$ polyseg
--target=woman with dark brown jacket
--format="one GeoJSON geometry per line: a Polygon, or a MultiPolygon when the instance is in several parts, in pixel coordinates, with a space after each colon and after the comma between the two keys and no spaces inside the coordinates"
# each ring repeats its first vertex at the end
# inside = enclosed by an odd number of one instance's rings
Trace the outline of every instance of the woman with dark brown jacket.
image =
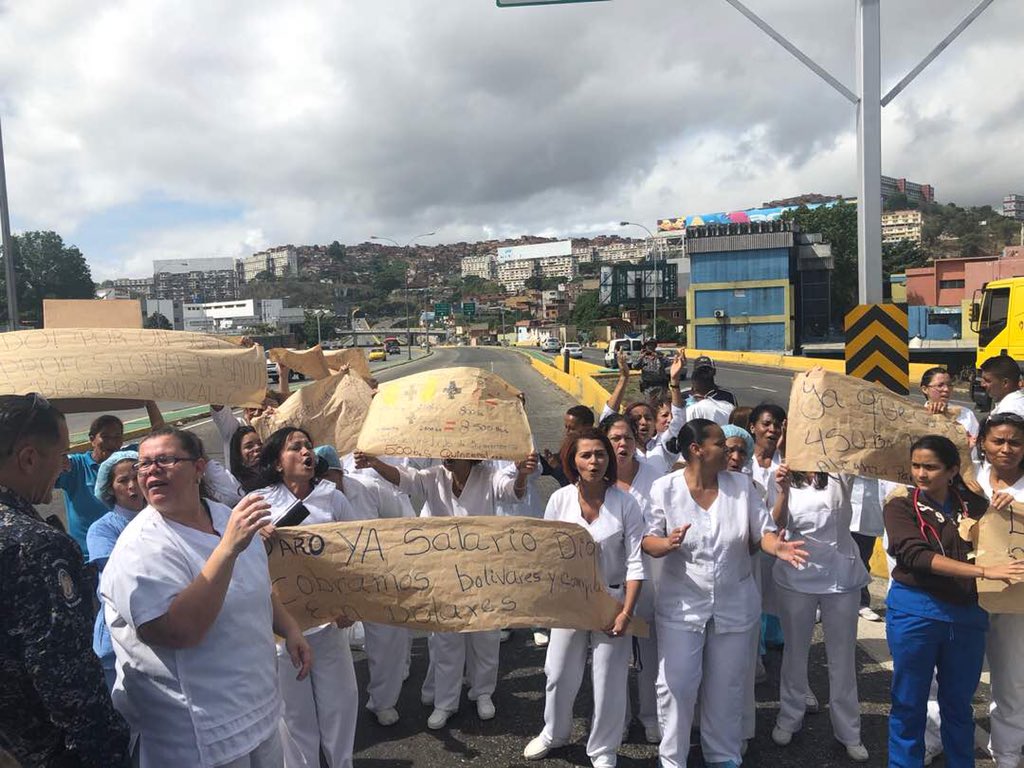
{"type": "Polygon", "coordinates": [[[967,561],[972,547],[959,536],[959,523],[966,517],[979,517],[987,507],[985,499],[958,493],[960,460],[957,448],[947,437],[927,436],[916,441],[911,448],[911,472],[915,486],[906,497],[890,499],[884,510],[889,554],[896,560],[887,602],[886,626],[887,638],[893,660],[892,699],[889,726],[889,765],[893,768],[914,768],[923,764],[927,698],[933,675],[937,671],[942,740],[946,763],[951,768],[974,765],[974,727],[971,701],[981,675],[989,615],[977,605],[976,578],[1016,582],[1024,579],[1024,562],[999,567],[981,567],[967,561]]]}

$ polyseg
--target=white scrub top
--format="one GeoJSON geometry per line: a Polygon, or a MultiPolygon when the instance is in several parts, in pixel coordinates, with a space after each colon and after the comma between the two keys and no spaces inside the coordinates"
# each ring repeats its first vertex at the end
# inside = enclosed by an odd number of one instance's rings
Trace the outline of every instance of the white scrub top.
{"type": "Polygon", "coordinates": [[[755,483],[765,491],[764,501],[769,512],[773,509],[777,497],[778,489],[775,478],[776,471],[783,462],[780,452],[776,451],[773,456],[770,464],[767,468],[761,467],[753,456],[749,463],[751,476],[755,483]]]}
{"type": "MultiPolygon", "coordinates": [[[[666,444],[671,437],[677,436],[687,421],[687,413],[685,409],[672,404],[670,421],[665,431],[657,434],[642,448],[638,445],[636,455],[639,461],[650,466],[661,474],[668,472],[678,459],[679,455],[668,450],[666,444]]],[[[616,413],[605,403],[600,415],[599,423],[608,416],[616,413]]]]}
{"type": "Polygon", "coordinates": [[[397,467],[400,477],[400,489],[408,495],[419,494],[426,499],[421,515],[434,517],[443,516],[497,516],[500,502],[510,503],[517,500],[514,489],[514,477],[498,471],[492,464],[481,462],[472,468],[461,495],[457,498],[452,491],[452,473],[441,464],[422,469],[408,469],[404,467],[397,467]]]}
{"type": "Polygon", "coordinates": [[[687,416],[690,420],[701,418],[713,421],[720,426],[728,425],[729,417],[736,406],[730,402],[715,400],[711,398],[701,398],[686,407],[687,416]]]}
{"type": "MultiPolygon", "coordinates": [[[[147,645],[138,638],[137,628],[166,614],[173,600],[194,581],[220,541],[220,535],[209,534],[168,520],[149,506],[130,522],[119,538],[102,575],[100,589],[116,657],[117,676],[111,699],[139,739],[141,768],[222,765],[248,754],[276,731],[282,714],[278,688],[268,558],[258,535],[237,558],[221,611],[197,647],[178,649],[147,645]]],[[[214,530],[223,531],[232,512],[227,506],[207,501],[214,530]]]]}
{"type": "MultiPolygon", "coordinates": [[[[380,499],[380,518],[393,518],[412,517],[416,516],[410,498],[398,488],[382,478],[377,472],[370,468],[356,469],[353,455],[349,453],[342,459],[343,469],[346,481],[352,477],[365,487],[376,486],[380,499]]],[[[384,462],[391,464],[398,464],[390,457],[381,457],[384,462]]]]}
{"type": "MultiPolygon", "coordinates": [[[[310,514],[300,525],[307,525],[337,522],[347,522],[370,519],[372,515],[357,510],[333,482],[322,479],[315,484],[309,494],[301,500],[310,514]]],[[[270,506],[271,522],[276,523],[299,499],[281,482],[274,485],[256,490],[252,495],[260,495],[270,506]]]]}
{"type": "Polygon", "coordinates": [[[970,436],[976,438],[980,429],[979,421],[973,411],[967,407],[961,407],[959,412],[956,418],[957,422],[961,424],[970,436]]]}
{"type": "Polygon", "coordinates": [[[223,443],[223,456],[226,465],[230,460],[230,444],[233,434],[237,431],[240,426],[244,426],[245,422],[239,417],[235,416],[230,406],[224,406],[219,410],[215,410],[211,408],[211,419],[217,428],[223,443]]]}
{"type": "MultiPolygon", "coordinates": [[[[525,516],[539,519],[543,517],[540,494],[536,484],[543,473],[543,468],[539,461],[537,468],[527,477],[525,494],[523,498],[510,502],[499,500],[497,504],[497,515],[502,516],[525,516]]],[[[514,483],[518,473],[515,462],[510,460],[495,460],[489,462],[500,472],[510,477],[514,483]]]]}
{"type": "Polygon", "coordinates": [[[231,507],[235,506],[245,494],[239,482],[229,470],[222,463],[215,460],[208,460],[203,476],[209,497],[216,501],[231,507]]]}
{"type": "Polygon", "coordinates": [[[1002,413],[1013,413],[1024,418],[1024,392],[1018,390],[1008,394],[997,403],[995,403],[989,415],[996,415],[1002,413]]]}
{"type": "Polygon", "coordinates": [[[663,570],[656,598],[657,621],[682,630],[704,633],[709,621],[713,619],[715,633],[745,632],[760,620],[761,598],[753,577],[750,553],[752,545],[759,542],[764,532],[774,530],[774,526],[749,477],[743,473],[723,472],[718,474],[719,494],[709,509],[703,509],[692,498],[683,472],[675,472],[656,481],[651,488],[651,519],[647,535],[663,537],[684,524],[691,524],[680,548],[663,557],[663,570]]]}
{"type": "Polygon", "coordinates": [[[789,541],[804,540],[802,547],[808,554],[805,566],[797,568],[776,560],[773,570],[773,577],[776,584],[788,589],[807,594],[842,593],[859,590],[870,582],[870,577],[862,561],[850,531],[852,515],[851,496],[852,476],[846,475],[834,476],[829,474],[826,487],[819,490],[809,484],[801,488],[791,487],[789,491],[787,537],[789,541]]]}
{"type": "Polygon", "coordinates": [[[883,512],[884,498],[881,491],[881,481],[860,477],[854,477],[851,492],[851,505],[852,513],[850,530],[862,535],[876,537],[882,536],[884,532],[883,512]]]}
{"type": "Polygon", "coordinates": [[[583,517],[579,499],[579,490],[575,484],[558,489],[549,499],[543,519],[577,524],[588,531],[598,548],[598,558],[601,575],[606,590],[620,601],[623,597],[625,581],[641,581],[645,579],[641,546],[644,529],[643,516],[635,499],[629,494],[613,486],[606,489],[604,501],[595,520],[589,524],[583,517]]]}
{"type": "MultiPolygon", "coordinates": [[[[975,466],[978,482],[986,498],[990,500],[994,493],[991,481],[991,465],[987,462],[975,462],[975,466]]],[[[1013,485],[999,490],[1009,494],[1017,501],[1024,501],[1024,475],[1013,485]]]]}

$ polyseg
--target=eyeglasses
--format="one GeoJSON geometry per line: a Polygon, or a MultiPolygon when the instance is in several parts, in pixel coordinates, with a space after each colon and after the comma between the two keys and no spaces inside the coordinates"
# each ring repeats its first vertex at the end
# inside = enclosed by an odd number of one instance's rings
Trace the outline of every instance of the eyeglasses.
{"type": "Polygon", "coordinates": [[[947,383],[931,384],[927,385],[928,388],[941,389],[952,389],[951,383],[945,382],[947,383]]]}
{"type": "Polygon", "coordinates": [[[167,455],[162,455],[149,459],[144,459],[134,463],[132,466],[135,471],[141,474],[151,472],[154,466],[164,469],[169,469],[181,462],[194,462],[199,459],[188,457],[183,457],[167,455]]]}

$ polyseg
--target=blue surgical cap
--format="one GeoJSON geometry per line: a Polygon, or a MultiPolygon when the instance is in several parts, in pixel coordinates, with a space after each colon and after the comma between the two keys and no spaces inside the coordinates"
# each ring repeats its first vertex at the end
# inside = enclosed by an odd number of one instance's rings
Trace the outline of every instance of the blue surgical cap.
{"type": "Polygon", "coordinates": [[[327,445],[322,445],[314,449],[318,457],[324,459],[327,463],[328,467],[332,469],[342,469],[342,465],[340,457],[337,451],[333,446],[327,445]]]}
{"type": "Polygon", "coordinates": [[[728,424],[722,427],[726,439],[739,437],[744,439],[746,446],[748,459],[753,458],[754,446],[753,436],[747,430],[735,425],[728,424]]]}
{"type": "Polygon", "coordinates": [[[138,461],[139,455],[137,451],[133,450],[121,450],[115,452],[100,464],[94,488],[94,496],[110,508],[113,506],[104,499],[104,495],[109,492],[112,479],[113,468],[119,463],[123,461],[130,460],[134,462],[138,461]]]}

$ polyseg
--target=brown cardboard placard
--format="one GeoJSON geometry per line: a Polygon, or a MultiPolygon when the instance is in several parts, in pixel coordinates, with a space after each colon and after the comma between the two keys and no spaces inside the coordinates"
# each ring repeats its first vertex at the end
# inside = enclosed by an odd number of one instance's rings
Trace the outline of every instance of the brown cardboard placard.
{"type": "MultiPolygon", "coordinates": [[[[1001,511],[991,507],[982,517],[976,527],[975,564],[984,567],[1003,565],[1024,558],[1024,517],[1020,510],[1014,511],[1012,507],[1001,511]]],[[[1024,613],[1024,584],[1008,585],[1001,581],[977,579],[980,606],[990,613],[1024,613]]]]}
{"type": "Polygon", "coordinates": [[[141,303],[136,299],[43,299],[44,329],[63,328],[130,328],[141,329],[143,325],[141,303]]]}
{"type": "Polygon", "coordinates": [[[322,353],[330,369],[337,371],[345,366],[365,380],[369,380],[372,376],[366,354],[363,349],[353,347],[340,350],[336,350],[322,353]]]}
{"type": "Polygon", "coordinates": [[[273,362],[282,364],[291,370],[295,371],[315,380],[325,379],[332,373],[324,357],[323,352],[319,344],[307,350],[295,350],[284,348],[271,348],[267,354],[269,359],[273,362]]]}
{"type": "MultiPolygon", "coordinates": [[[[517,517],[443,517],[386,519],[283,528],[265,542],[274,592],[304,629],[341,617],[429,631],[461,632],[537,626],[600,630],[610,626],[621,607],[604,589],[599,574],[596,544],[582,525],[517,517]]],[[[634,635],[647,636],[647,625],[637,616],[629,628],[634,635]]]]}

